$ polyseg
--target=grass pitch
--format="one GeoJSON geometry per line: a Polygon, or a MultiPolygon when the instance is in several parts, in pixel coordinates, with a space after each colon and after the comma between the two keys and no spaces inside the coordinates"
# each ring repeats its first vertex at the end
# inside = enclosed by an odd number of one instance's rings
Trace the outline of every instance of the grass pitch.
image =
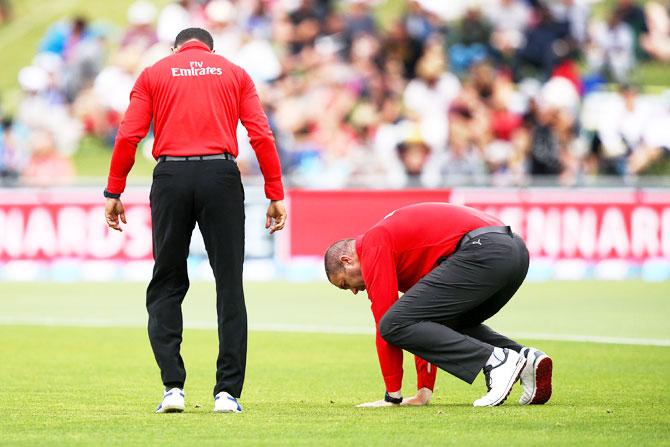
{"type": "MultiPolygon", "coordinates": [[[[495,408],[472,408],[471,403],[486,391],[481,376],[472,387],[440,372],[432,404],[424,408],[354,409],[355,404],[380,398],[383,391],[372,335],[252,331],[250,335],[248,371],[243,398],[244,414],[212,414],[216,332],[210,329],[186,329],[183,352],[188,372],[185,414],[153,415],[162,391],[144,327],[143,284],[3,284],[0,302],[0,373],[3,383],[0,405],[0,445],[207,445],[222,444],[269,445],[540,445],[670,445],[670,391],[667,380],[670,369],[670,347],[522,339],[549,352],[555,361],[554,396],[546,406],[522,407],[515,404],[521,391],[517,385],[505,405],[495,408]]],[[[490,325],[502,331],[566,339],[580,334],[659,344],[670,339],[666,321],[670,305],[668,284],[586,282],[527,284],[490,325]]],[[[249,284],[247,296],[251,326],[291,330],[326,330],[334,332],[363,332],[371,327],[367,301],[318,284],[249,284]]],[[[212,284],[195,284],[185,304],[185,319],[189,327],[207,327],[214,322],[212,284]]],[[[411,358],[406,356],[405,395],[413,394],[415,379],[411,358]]]]}

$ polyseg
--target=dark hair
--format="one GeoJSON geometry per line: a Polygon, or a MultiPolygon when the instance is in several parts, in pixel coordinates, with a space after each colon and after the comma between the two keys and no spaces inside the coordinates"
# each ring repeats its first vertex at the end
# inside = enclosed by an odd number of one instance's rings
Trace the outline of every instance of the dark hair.
{"type": "Polygon", "coordinates": [[[72,23],[73,31],[78,34],[84,33],[87,30],[88,26],[88,20],[85,16],[81,15],[77,16],[75,16],[72,21],[72,23]]]}
{"type": "Polygon", "coordinates": [[[339,261],[340,256],[344,255],[349,253],[349,245],[352,239],[345,239],[336,242],[329,247],[324,256],[324,265],[327,277],[330,281],[331,276],[344,270],[344,265],[339,261]]]}
{"type": "Polygon", "coordinates": [[[212,36],[207,30],[200,28],[186,28],[178,33],[177,37],[176,35],[174,46],[175,48],[190,40],[194,39],[199,41],[205,44],[212,50],[214,45],[212,36]]]}

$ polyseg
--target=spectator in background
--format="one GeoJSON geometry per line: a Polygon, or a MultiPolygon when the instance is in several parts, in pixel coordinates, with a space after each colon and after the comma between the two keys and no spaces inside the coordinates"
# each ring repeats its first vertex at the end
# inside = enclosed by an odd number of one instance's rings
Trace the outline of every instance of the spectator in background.
{"type": "Polygon", "coordinates": [[[492,30],[491,26],[483,16],[480,9],[476,7],[470,7],[466,11],[464,16],[460,22],[453,31],[448,34],[449,56],[451,66],[455,73],[461,73],[467,70],[471,65],[484,59],[489,56],[489,43],[491,39],[492,30]]]}
{"type": "Polygon", "coordinates": [[[82,88],[91,83],[102,67],[104,60],[103,44],[99,35],[90,28],[87,18],[80,16],[75,16],[71,22],[60,22],[52,26],[48,31],[40,46],[40,51],[46,53],[54,53],[60,56],[64,63],[61,82],[62,90],[67,101],[71,103],[82,88]]]}
{"type": "Polygon", "coordinates": [[[576,47],[583,45],[587,40],[588,22],[590,14],[590,7],[586,0],[561,0],[550,2],[549,6],[553,16],[556,21],[567,24],[569,36],[572,41],[571,44],[576,47]]]}
{"type": "Polygon", "coordinates": [[[409,118],[418,122],[421,128],[421,132],[425,137],[432,148],[438,152],[443,152],[448,136],[448,115],[450,104],[458,95],[460,88],[460,83],[457,77],[448,71],[441,47],[435,46],[427,50],[417,64],[417,77],[408,83],[403,95],[403,99],[409,118]]]}
{"type": "Polygon", "coordinates": [[[252,35],[248,35],[243,38],[241,46],[234,57],[231,55],[231,59],[246,70],[255,83],[268,83],[280,77],[282,73],[282,65],[273,48],[271,43],[267,40],[252,35]]]}
{"type": "Polygon", "coordinates": [[[40,46],[40,51],[58,54],[66,61],[70,59],[77,46],[81,43],[93,37],[88,25],[88,20],[82,16],[76,16],[69,22],[59,22],[50,27],[40,46]]]}
{"type": "Polygon", "coordinates": [[[110,62],[97,76],[92,86],[82,91],[73,105],[73,113],[84,125],[86,133],[102,138],[109,145],[113,145],[116,133],[122,117],[128,107],[130,94],[135,81],[135,73],[139,63],[138,54],[127,52],[118,52],[111,58],[110,62]]]}
{"type": "Polygon", "coordinates": [[[41,130],[50,133],[56,147],[62,154],[69,156],[77,149],[82,130],[81,123],[71,116],[66,105],[53,102],[48,92],[49,84],[49,75],[43,68],[36,66],[30,66],[22,69],[19,73],[18,80],[22,90],[22,96],[17,107],[16,121],[21,125],[26,127],[29,132],[34,132],[41,130]]]}
{"type": "Polygon", "coordinates": [[[178,32],[202,21],[202,15],[196,2],[192,0],[179,0],[171,3],[164,7],[159,16],[157,26],[157,34],[158,38],[161,42],[170,43],[174,42],[174,37],[178,32]]]}
{"type": "Polygon", "coordinates": [[[404,18],[404,26],[410,39],[423,45],[433,33],[437,32],[438,30],[433,18],[427,11],[423,9],[418,0],[410,0],[408,3],[407,11],[404,18]]]}
{"type": "Polygon", "coordinates": [[[404,178],[404,169],[397,152],[397,148],[403,140],[407,126],[411,124],[403,118],[401,97],[393,96],[387,96],[380,107],[379,120],[373,139],[373,146],[376,159],[381,163],[385,176],[385,182],[390,185],[395,186],[402,186],[404,178]]]}
{"type": "Polygon", "coordinates": [[[127,14],[127,18],[129,26],[120,41],[120,51],[133,51],[141,54],[159,41],[153,25],[156,17],[156,7],[150,2],[146,0],[138,0],[129,7],[127,14]]]}
{"type": "Polygon", "coordinates": [[[488,73],[486,69],[486,64],[481,63],[476,66],[480,67],[479,74],[475,74],[464,80],[462,87],[458,95],[451,104],[449,111],[449,133],[456,128],[467,130],[468,135],[467,139],[482,148],[487,144],[490,138],[491,129],[488,103],[491,98],[493,85],[489,84],[488,73]]]}
{"type": "Polygon", "coordinates": [[[526,118],[526,128],[528,132],[527,147],[523,150],[527,155],[529,174],[536,176],[559,176],[559,181],[564,185],[570,185],[575,183],[580,168],[579,161],[573,152],[573,147],[576,128],[576,109],[579,103],[579,97],[573,86],[568,80],[561,78],[553,78],[544,86],[526,118]]]}
{"type": "Polygon", "coordinates": [[[638,89],[634,86],[625,84],[620,87],[618,95],[604,107],[598,126],[594,150],[599,156],[599,173],[613,175],[625,175],[628,171],[628,161],[642,144],[644,130],[651,116],[652,110],[638,100],[638,89]]]}
{"type": "Polygon", "coordinates": [[[664,6],[657,2],[649,2],[645,4],[645,10],[648,26],[648,32],[640,37],[640,44],[646,53],[658,61],[666,62],[670,62],[670,5],[667,4],[664,6]]]}
{"type": "Polygon", "coordinates": [[[626,81],[635,61],[635,36],[629,25],[623,21],[621,10],[612,12],[606,23],[596,23],[592,31],[591,42],[587,50],[587,60],[590,71],[594,72],[620,83],[626,81]]]}
{"type": "Polygon", "coordinates": [[[63,73],[65,66],[63,61],[57,54],[48,52],[41,52],[34,56],[32,63],[33,66],[43,70],[47,77],[47,82],[45,87],[40,93],[40,95],[49,105],[60,106],[66,103],[66,99],[63,93],[63,73]]]}
{"type": "Polygon", "coordinates": [[[74,166],[71,160],[59,153],[56,147],[55,141],[52,133],[47,130],[41,129],[37,129],[30,134],[29,143],[31,155],[23,174],[23,179],[26,184],[37,186],[48,186],[66,184],[70,183],[73,179],[75,174],[74,166]]]}
{"type": "Polygon", "coordinates": [[[670,94],[667,90],[662,98],[662,107],[659,113],[655,113],[646,125],[643,134],[641,144],[636,151],[632,153],[628,161],[628,173],[635,175],[642,174],[656,164],[670,157],[670,124],[670,94]]]}
{"type": "Polygon", "coordinates": [[[431,147],[421,136],[420,132],[417,128],[412,128],[409,135],[397,146],[397,152],[405,174],[405,182],[403,186],[409,188],[416,187],[437,186],[429,184],[432,183],[426,179],[426,167],[431,157],[431,147]]]}
{"type": "Polygon", "coordinates": [[[255,38],[270,41],[272,38],[272,17],[268,7],[268,3],[264,0],[253,0],[251,11],[244,24],[244,30],[249,34],[255,38]]]}
{"type": "Polygon", "coordinates": [[[556,44],[568,36],[568,24],[556,22],[549,9],[542,4],[537,4],[533,10],[533,18],[529,27],[526,31],[523,45],[517,52],[514,67],[515,80],[520,80],[525,74],[525,69],[530,68],[536,70],[541,80],[545,80],[549,78],[557,61],[556,44]]]}
{"type": "Polygon", "coordinates": [[[633,35],[633,40],[635,55],[638,57],[644,57],[639,46],[639,40],[640,36],[648,32],[648,28],[644,10],[639,5],[636,0],[618,0],[617,3],[616,13],[624,23],[628,25],[632,31],[633,35]]]}
{"type": "Polygon", "coordinates": [[[488,115],[491,138],[495,140],[511,141],[515,132],[519,129],[522,123],[522,118],[518,111],[512,110],[513,101],[519,101],[519,97],[509,76],[499,76],[496,77],[491,96],[488,102],[488,115]]]}
{"type": "Polygon", "coordinates": [[[0,186],[12,185],[16,182],[23,167],[24,160],[27,154],[25,148],[25,129],[20,129],[9,116],[2,119],[0,129],[0,186]]]}
{"type": "Polygon", "coordinates": [[[314,6],[314,0],[301,0],[299,7],[289,15],[290,21],[293,26],[291,53],[296,54],[300,53],[305,48],[309,48],[313,47],[315,42],[321,31],[320,18],[317,14],[317,10],[314,6]]]}
{"type": "Polygon", "coordinates": [[[584,85],[577,60],[577,55],[574,49],[566,43],[566,45],[557,45],[557,60],[551,75],[551,78],[558,77],[564,78],[570,81],[573,85],[578,94],[582,95],[584,92],[584,85]]]}
{"type": "Polygon", "coordinates": [[[423,52],[424,42],[418,39],[411,37],[405,23],[401,21],[397,21],[391,25],[386,37],[382,49],[386,61],[392,60],[401,64],[403,78],[411,79],[416,77],[416,65],[423,52]]]}
{"type": "Polygon", "coordinates": [[[377,29],[368,0],[347,0],[349,6],[348,11],[345,15],[345,28],[344,32],[345,36],[345,41],[349,49],[355,37],[360,34],[376,34],[377,29]]]}
{"type": "Polygon", "coordinates": [[[448,149],[440,161],[441,168],[442,184],[446,186],[463,185],[481,185],[486,183],[487,175],[487,170],[480,150],[476,145],[470,133],[465,127],[455,126],[451,129],[448,149]]]}
{"type": "Polygon", "coordinates": [[[513,58],[513,54],[524,44],[524,32],[530,21],[530,8],[523,0],[496,0],[484,10],[487,19],[492,25],[492,31],[490,44],[500,60],[508,60],[513,58]]]}
{"type": "Polygon", "coordinates": [[[219,54],[235,62],[238,52],[242,45],[242,33],[236,22],[236,9],[234,5],[227,0],[211,0],[205,8],[205,14],[208,25],[207,29],[212,35],[214,39],[214,50],[219,54]]]}

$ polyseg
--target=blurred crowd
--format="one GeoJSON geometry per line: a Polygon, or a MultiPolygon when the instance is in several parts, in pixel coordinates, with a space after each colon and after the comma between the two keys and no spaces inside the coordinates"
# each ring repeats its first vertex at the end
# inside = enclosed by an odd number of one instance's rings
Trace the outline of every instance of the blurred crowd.
{"type": "MultiPolygon", "coordinates": [[[[274,131],[288,184],[309,187],[434,187],[467,184],[522,185],[541,175],[565,185],[581,184],[600,175],[637,176],[665,158],[670,148],[670,94],[647,95],[630,80],[635,66],[644,60],[670,61],[670,4],[654,1],[639,5],[632,0],[617,0],[605,18],[597,21],[592,14],[593,0],[411,0],[402,4],[402,12],[380,21],[397,0],[179,0],[159,9],[147,0],[133,2],[127,12],[128,25],[122,31],[82,16],[57,22],[46,33],[30,66],[23,68],[17,76],[23,95],[14,115],[3,119],[0,134],[0,175],[5,183],[18,182],[43,185],[71,182],[76,175],[71,158],[85,135],[104,141],[111,148],[134,81],[143,68],[170,54],[175,35],[183,28],[199,25],[214,35],[215,51],[246,69],[255,81],[274,131]]],[[[239,127],[240,169],[247,175],[259,173],[243,127],[239,127]]],[[[149,157],[152,141],[150,135],[139,149],[149,157]]]]}

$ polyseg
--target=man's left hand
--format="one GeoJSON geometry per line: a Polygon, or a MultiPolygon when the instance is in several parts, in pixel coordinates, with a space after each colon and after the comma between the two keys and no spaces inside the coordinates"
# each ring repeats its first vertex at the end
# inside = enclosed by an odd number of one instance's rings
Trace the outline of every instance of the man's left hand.
{"type": "Polygon", "coordinates": [[[428,388],[422,388],[417,391],[416,395],[408,398],[403,399],[401,405],[421,406],[426,405],[429,403],[432,396],[432,391],[428,388]]]}
{"type": "Polygon", "coordinates": [[[266,216],[266,221],[265,228],[270,230],[270,234],[271,234],[284,228],[287,216],[287,213],[284,204],[283,200],[273,200],[270,204],[267,211],[266,216]]]}
{"type": "Polygon", "coordinates": [[[106,222],[109,227],[118,231],[123,231],[119,222],[119,217],[122,223],[126,224],[125,210],[123,205],[120,199],[107,198],[105,208],[105,214],[106,222]]]}

